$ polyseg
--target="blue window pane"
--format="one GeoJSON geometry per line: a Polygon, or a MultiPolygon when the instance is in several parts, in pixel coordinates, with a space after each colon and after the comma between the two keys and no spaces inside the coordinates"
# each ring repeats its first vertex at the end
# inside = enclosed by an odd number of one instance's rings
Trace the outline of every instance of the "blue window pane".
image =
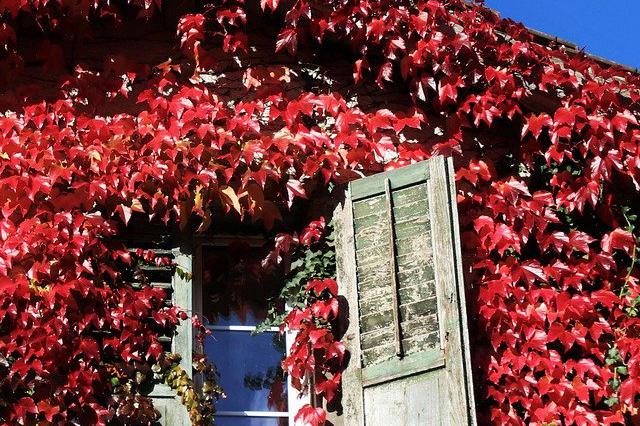
{"type": "Polygon", "coordinates": [[[205,344],[205,353],[216,367],[220,375],[220,383],[227,397],[218,401],[216,407],[218,411],[287,411],[287,383],[280,366],[285,352],[285,344],[284,337],[277,333],[265,333],[254,335],[248,332],[230,331],[214,331],[212,336],[207,337],[205,344]]]}
{"type": "Polygon", "coordinates": [[[288,426],[288,418],[277,418],[243,417],[225,417],[219,416],[215,418],[215,425],[218,426],[288,426]]]}
{"type": "Polygon", "coordinates": [[[242,325],[255,326],[262,322],[266,317],[266,310],[255,312],[255,306],[249,306],[242,304],[244,305],[237,305],[236,308],[238,311],[229,313],[228,315],[222,315],[220,314],[212,324],[225,326],[232,325],[242,325]]]}

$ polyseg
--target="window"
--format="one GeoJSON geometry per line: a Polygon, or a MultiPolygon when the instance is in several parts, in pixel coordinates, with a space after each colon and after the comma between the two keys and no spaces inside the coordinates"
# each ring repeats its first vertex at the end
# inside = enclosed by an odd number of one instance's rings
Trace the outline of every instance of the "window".
{"type": "Polygon", "coordinates": [[[291,340],[291,336],[280,334],[276,327],[259,334],[253,334],[257,325],[266,317],[269,297],[276,295],[282,282],[282,273],[265,274],[259,266],[263,251],[258,247],[260,243],[214,241],[202,244],[195,263],[200,269],[200,283],[201,311],[208,322],[207,328],[213,333],[205,339],[203,350],[218,370],[220,383],[227,397],[217,402],[216,424],[220,426],[283,426],[293,424],[292,419],[301,403],[295,390],[289,390],[289,383],[280,366],[281,361],[291,340]]]}

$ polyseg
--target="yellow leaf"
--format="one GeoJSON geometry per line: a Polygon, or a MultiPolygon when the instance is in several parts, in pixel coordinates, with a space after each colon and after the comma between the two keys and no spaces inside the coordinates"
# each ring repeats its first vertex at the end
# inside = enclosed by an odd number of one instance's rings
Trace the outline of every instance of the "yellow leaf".
{"type": "Polygon", "coordinates": [[[194,202],[194,208],[198,211],[202,209],[203,201],[203,197],[202,192],[203,190],[201,185],[197,185],[199,186],[195,189],[194,202]]]}
{"type": "Polygon", "coordinates": [[[191,143],[189,140],[185,139],[180,139],[175,143],[177,148],[178,148],[183,151],[189,148],[191,144],[191,143]]]}
{"type": "Polygon", "coordinates": [[[222,197],[227,204],[231,206],[239,213],[241,213],[241,209],[238,197],[233,188],[229,186],[222,186],[220,189],[220,193],[222,197]]]}
{"type": "Polygon", "coordinates": [[[142,213],[144,213],[144,210],[142,205],[139,199],[137,198],[133,198],[131,204],[131,210],[142,213]]]}

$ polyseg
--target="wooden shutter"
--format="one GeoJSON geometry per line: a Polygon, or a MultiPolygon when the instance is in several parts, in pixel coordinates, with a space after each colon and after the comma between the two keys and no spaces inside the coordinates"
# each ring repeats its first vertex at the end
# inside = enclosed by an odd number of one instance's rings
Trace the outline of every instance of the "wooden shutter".
{"type": "MultiPolygon", "coordinates": [[[[144,275],[145,281],[155,287],[163,288],[171,297],[171,303],[180,307],[188,312],[192,312],[193,307],[192,286],[191,280],[185,279],[185,274],[178,274],[175,267],[167,266],[143,265],[140,269],[144,275]]],[[[163,384],[157,384],[148,396],[152,398],[154,407],[162,414],[158,424],[169,426],[191,425],[187,410],[176,395],[175,391],[163,384]]],[[[182,358],[180,363],[182,368],[191,376],[192,371],[193,329],[190,320],[181,321],[174,334],[163,336],[160,339],[166,351],[180,354],[182,358]]],[[[158,256],[165,256],[171,259],[182,271],[191,274],[192,268],[192,257],[179,248],[167,250],[153,249],[158,256]]]]}
{"type": "Polygon", "coordinates": [[[427,161],[354,181],[350,184],[344,204],[336,211],[338,276],[341,293],[348,301],[348,325],[344,339],[351,358],[343,376],[343,401],[345,424],[366,425],[475,425],[475,414],[469,360],[469,354],[452,162],[441,157],[435,157],[427,161]]]}

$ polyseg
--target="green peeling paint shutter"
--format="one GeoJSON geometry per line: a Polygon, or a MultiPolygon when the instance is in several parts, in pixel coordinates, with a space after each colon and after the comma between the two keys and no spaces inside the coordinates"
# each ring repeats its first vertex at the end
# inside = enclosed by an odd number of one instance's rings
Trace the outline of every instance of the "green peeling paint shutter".
{"type": "Polygon", "coordinates": [[[345,342],[350,353],[350,361],[343,375],[343,403],[345,425],[475,425],[475,415],[469,361],[469,351],[461,267],[453,169],[451,161],[439,156],[430,160],[351,182],[344,204],[336,211],[338,258],[338,275],[341,293],[347,300],[349,308],[345,342]]]}

